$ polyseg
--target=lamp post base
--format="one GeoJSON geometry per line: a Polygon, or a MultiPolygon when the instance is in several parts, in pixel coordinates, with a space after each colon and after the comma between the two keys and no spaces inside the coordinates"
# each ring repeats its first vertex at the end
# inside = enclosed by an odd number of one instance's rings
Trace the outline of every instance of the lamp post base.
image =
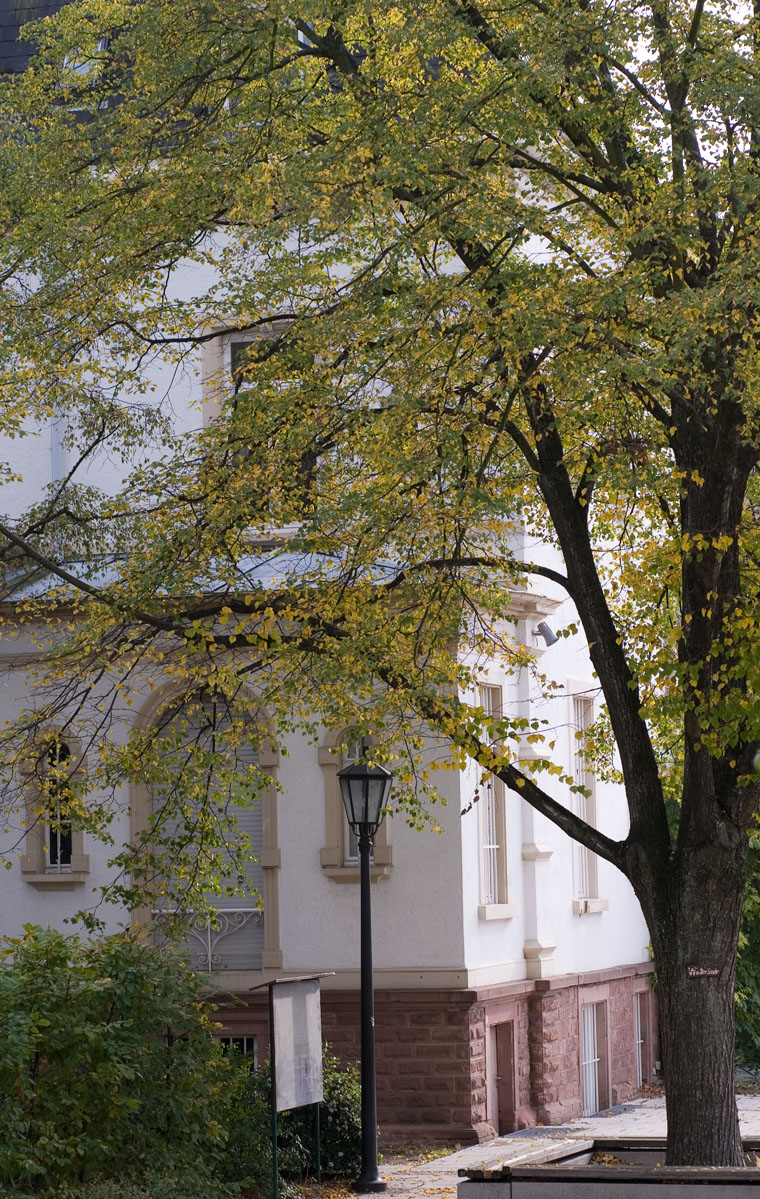
{"type": "Polygon", "coordinates": [[[352,1189],[354,1193],[364,1194],[365,1193],[380,1193],[387,1191],[387,1183],[380,1179],[374,1180],[365,1180],[359,1179],[353,1185],[352,1189]]]}

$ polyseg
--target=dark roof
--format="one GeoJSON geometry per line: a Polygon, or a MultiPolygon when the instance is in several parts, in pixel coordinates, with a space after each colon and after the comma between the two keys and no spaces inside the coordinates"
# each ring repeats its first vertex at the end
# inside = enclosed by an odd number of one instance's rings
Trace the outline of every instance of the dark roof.
{"type": "Polygon", "coordinates": [[[63,7],[66,0],[58,0],[54,2],[47,0],[0,0],[0,74],[15,73],[25,70],[34,51],[34,46],[27,42],[18,41],[19,28],[30,21],[53,14],[63,7]]]}

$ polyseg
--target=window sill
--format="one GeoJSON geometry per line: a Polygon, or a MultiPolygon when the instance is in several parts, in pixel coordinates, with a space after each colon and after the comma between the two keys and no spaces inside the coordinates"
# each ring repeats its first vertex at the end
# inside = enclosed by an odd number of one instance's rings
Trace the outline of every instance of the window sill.
{"type": "Polygon", "coordinates": [[[479,920],[483,921],[506,920],[515,918],[519,913],[519,905],[511,904],[488,904],[478,906],[478,916],[479,920]]]}
{"type": "Polygon", "coordinates": [[[67,873],[23,873],[24,881],[38,889],[47,890],[71,890],[86,883],[87,871],[72,871],[67,873]]]}
{"type": "Polygon", "coordinates": [[[609,909],[609,900],[600,898],[589,898],[587,899],[577,899],[573,900],[573,914],[577,916],[581,916],[589,914],[599,914],[609,909]]]}
{"type": "MultiPolygon", "coordinates": [[[[322,873],[336,883],[347,884],[360,884],[360,870],[358,866],[322,866],[322,873]]],[[[371,882],[377,882],[390,876],[391,865],[373,864],[370,870],[371,882]]]]}

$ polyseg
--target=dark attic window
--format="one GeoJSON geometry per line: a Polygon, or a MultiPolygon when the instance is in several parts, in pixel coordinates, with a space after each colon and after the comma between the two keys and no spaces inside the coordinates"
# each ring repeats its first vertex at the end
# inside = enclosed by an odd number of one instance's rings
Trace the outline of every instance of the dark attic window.
{"type": "Polygon", "coordinates": [[[246,368],[250,361],[252,340],[230,340],[230,373],[233,383],[237,387],[243,382],[246,368]]]}

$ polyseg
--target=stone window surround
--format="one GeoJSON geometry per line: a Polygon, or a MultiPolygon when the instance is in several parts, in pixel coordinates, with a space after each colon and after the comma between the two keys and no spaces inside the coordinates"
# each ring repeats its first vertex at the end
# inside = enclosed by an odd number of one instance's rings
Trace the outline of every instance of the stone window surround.
{"type": "MultiPolygon", "coordinates": [[[[276,785],[279,752],[272,746],[264,746],[259,750],[258,765],[272,778],[272,785],[263,790],[260,801],[262,805],[262,848],[257,860],[262,870],[262,895],[264,918],[264,945],[261,964],[261,970],[282,969],[283,956],[280,940],[279,913],[279,869],[281,865],[281,853],[278,843],[278,795],[276,785]]],[[[130,786],[130,840],[134,841],[137,835],[147,827],[152,809],[151,787],[133,782],[130,786]]],[[[174,689],[164,688],[159,690],[137,714],[134,722],[136,728],[145,729],[151,727],[160,708],[174,689]]],[[[132,912],[132,924],[137,927],[148,925],[151,920],[151,913],[145,908],[132,912]]],[[[268,715],[262,710],[262,718],[265,723],[268,715]]]]}
{"type": "MultiPolygon", "coordinates": [[[[338,884],[358,884],[360,880],[359,863],[346,865],[345,815],[338,775],[344,764],[338,747],[349,742],[353,733],[350,728],[329,730],[318,748],[318,761],[323,770],[325,814],[325,843],[320,852],[320,861],[323,874],[338,884]]],[[[388,840],[388,821],[386,817],[375,835],[371,871],[371,880],[376,883],[390,874],[393,861],[393,852],[388,840]]]]}
{"type": "MultiPolygon", "coordinates": [[[[89,855],[84,852],[84,834],[82,828],[72,827],[71,869],[64,872],[46,870],[45,857],[45,831],[44,810],[39,791],[39,780],[28,773],[25,789],[26,793],[27,830],[25,838],[25,854],[20,861],[23,880],[39,890],[71,890],[84,884],[90,869],[89,855]]],[[[66,730],[52,728],[48,731],[51,739],[58,738],[67,745],[75,766],[70,775],[73,780],[87,775],[87,763],[81,742],[66,730]]]]}

